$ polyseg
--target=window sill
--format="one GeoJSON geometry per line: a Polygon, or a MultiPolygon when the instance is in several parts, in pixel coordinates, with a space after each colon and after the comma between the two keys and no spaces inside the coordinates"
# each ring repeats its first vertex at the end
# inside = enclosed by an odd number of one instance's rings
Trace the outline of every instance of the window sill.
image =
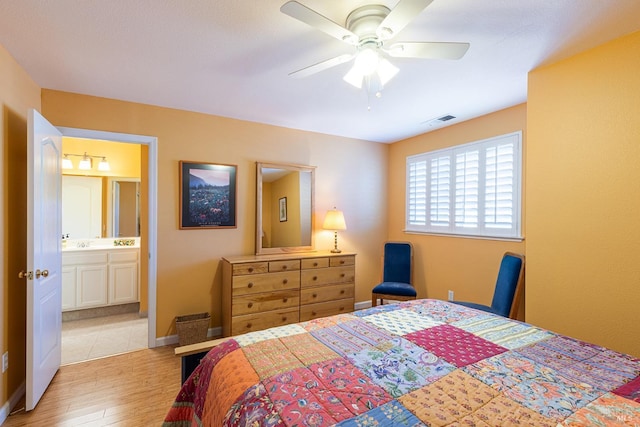
{"type": "Polygon", "coordinates": [[[514,242],[521,242],[526,239],[523,237],[515,237],[493,236],[486,236],[470,235],[447,233],[440,233],[411,230],[404,229],[403,232],[407,234],[412,234],[425,235],[445,237],[458,238],[472,239],[483,240],[505,241],[514,242]]]}

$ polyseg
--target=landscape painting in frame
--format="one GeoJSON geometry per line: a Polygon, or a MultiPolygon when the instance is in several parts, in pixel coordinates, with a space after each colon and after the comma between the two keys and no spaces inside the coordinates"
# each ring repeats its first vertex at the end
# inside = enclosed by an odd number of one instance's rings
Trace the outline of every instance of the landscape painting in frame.
{"type": "Polygon", "coordinates": [[[236,228],[236,181],[237,165],[232,165],[180,161],[180,229],[223,228],[236,228]]]}

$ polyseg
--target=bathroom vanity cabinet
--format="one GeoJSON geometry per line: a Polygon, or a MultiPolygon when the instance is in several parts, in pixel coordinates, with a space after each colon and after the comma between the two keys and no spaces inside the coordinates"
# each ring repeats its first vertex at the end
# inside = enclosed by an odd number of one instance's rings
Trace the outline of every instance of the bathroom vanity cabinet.
{"type": "Polygon", "coordinates": [[[139,248],[128,248],[94,249],[85,248],[76,250],[67,250],[62,252],[62,311],[138,302],[138,272],[139,248]]]}

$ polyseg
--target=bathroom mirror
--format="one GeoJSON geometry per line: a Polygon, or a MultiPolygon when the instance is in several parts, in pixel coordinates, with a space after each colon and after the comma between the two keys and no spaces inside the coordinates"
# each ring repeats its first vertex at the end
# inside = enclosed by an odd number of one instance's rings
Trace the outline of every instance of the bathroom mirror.
{"type": "Polygon", "coordinates": [[[315,167],[309,166],[257,162],[256,209],[256,254],[280,253],[310,251],[314,249],[313,231],[314,193],[315,167]]]}
{"type": "Polygon", "coordinates": [[[62,233],[73,239],[117,238],[122,237],[140,237],[139,193],[140,179],[135,178],[62,175],[62,233]]]}

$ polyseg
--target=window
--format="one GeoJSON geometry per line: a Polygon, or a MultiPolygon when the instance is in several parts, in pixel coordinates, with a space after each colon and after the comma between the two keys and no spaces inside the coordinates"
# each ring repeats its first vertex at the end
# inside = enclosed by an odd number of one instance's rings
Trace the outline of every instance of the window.
{"type": "Polygon", "coordinates": [[[501,238],[521,238],[520,224],[521,220],[521,132],[509,134],[441,150],[414,155],[407,158],[407,191],[406,232],[418,232],[501,238]]]}

